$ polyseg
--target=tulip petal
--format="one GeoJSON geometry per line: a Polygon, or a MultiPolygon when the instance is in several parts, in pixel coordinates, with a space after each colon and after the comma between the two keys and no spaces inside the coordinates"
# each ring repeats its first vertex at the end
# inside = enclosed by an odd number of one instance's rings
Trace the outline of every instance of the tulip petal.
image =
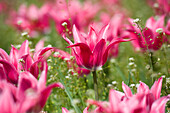
{"type": "Polygon", "coordinates": [[[83,66],[85,66],[87,68],[92,68],[92,62],[93,64],[92,59],[93,61],[92,56],[92,54],[90,49],[89,46],[83,43],[78,43],[68,46],[68,49],[70,47],[74,47],[78,46],[80,50],[79,52],[77,48],[77,50],[79,57],[76,57],[76,60],[80,60],[82,62],[83,66]]]}
{"type": "Polygon", "coordinates": [[[69,112],[66,108],[62,107],[62,113],[69,113],[69,112]]]}
{"type": "Polygon", "coordinates": [[[133,95],[130,88],[123,82],[122,83],[122,88],[124,92],[127,97],[132,97],[133,95]]]}
{"type": "Polygon", "coordinates": [[[130,41],[135,39],[124,40],[122,39],[117,40],[117,39],[113,41],[107,46],[107,47],[103,55],[102,65],[104,65],[107,60],[108,52],[111,47],[116,44],[121,42],[125,42],[130,41]]]}
{"type": "Polygon", "coordinates": [[[34,54],[33,58],[35,61],[46,58],[51,55],[51,51],[49,54],[48,52],[49,50],[53,50],[55,48],[51,47],[46,47],[40,50],[36,53],[34,54]],[[46,55],[43,54],[47,53],[46,54],[46,55]]]}
{"type": "Polygon", "coordinates": [[[85,39],[84,38],[80,33],[76,27],[74,23],[73,27],[73,31],[74,43],[78,43],[85,42],[85,39]]]}
{"type": "Polygon", "coordinates": [[[83,113],[88,113],[88,111],[89,107],[86,107],[83,111],[83,113]]]}
{"type": "Polygon", "coordinates": [[[44,40],[41,40],[36,44],[35,49],[35,53],[42,49],[44,46],[44,40]]]}
{"type": "Polygon", "coordinates": [[[0,47],[0,59],[3,59],[9,61],[9,57],[7,53],[2,49],[0,47]]]}
{"type": "Polygon", "coordinates": [[[10,91],[8,88],[7,88],[3,89],[3,91],[1,92],[0,99],[0,105],[1,113],[17,113],[16,108],[16,104],[14,104],[14,100],[10,91]]]}
{"type": "Polygon", "coordinates": [[[30,54],[30,51],[29,44],[28,40],[25,40],[22,44],[19,50],[19,57],[24,56],[22,55],[30,54]]]}
{"type": "Polygon", "coordinates": [[[169,102],[170,98],[170,95],[162,97],[157,100],[152,104],[150,113],[165,113],[165,106],[168,100],[169,102]]]}
{"type": "Polygon", "coordinates": [[[15,84],[17,84],[18,80],[18,77],[19,75],[17,71],[13,65],[8,62],[4,60],[0,60],[0,62],[3,66],[8,80],[9,81],[15,84]]]}
{"type": "Polygon", "coordinates": [[[93,52],[93,66],[96,67],[103,65],[102,64],[102,58],[106,48],[106,43],[105,39],[101,39],[96,45],[93,52]]]}
{"type": "Polygon", "coordinates": [[[44,62],[44,68],[42,72],[41,71],[41,75],[38,82],[38,90],[41,92],[44,88],[45,90],[46,84],[47,75],[48,67],[47,62],[44,62]]]}
{"type": "Polygon", "coordinates": [[[64,86],[60,83],[53,83],[55,84],[51,84],[41,92],[40,97],[39,106],[40,104],[41,108],[43,108],[50,94],[52,89],[56,87],[64,88],[64,86]]]}
{"type": "Polygon", "coordinates": [[[156,80],[151,88],[151,91],[157,101],[158,98],[160,98],[161,91],[163,78],[161,76],[158,80],[157,82],[156,80]]]}
{"type": "Polygon", "coordinates": [[[21,62],[23,65],[23,70],[28,71],[29,71],[31,66],[33,63],[33,61],[30,55],[28,54],[26,55],[25,55],[21,57],[23,60],[23,62],[21,62]]]}
{"type": "Polygon", "coordinates": [[[140,84],[138,88],[137,89],[137,93],[147,93],[145,94],[149,93],[149,87],[144,83],[140,81],[140,84]]]}
{"type": "Polygon", "coordinates": [[[18,65],[19,61],[18,63],[19,59],[19,58],[18,54],[19,56],[18,51],[13,45],[12,48],[10,52],[10,56],[9,54],[10,58],[10,61],[14,66],[16,69],[17,71],[18,69],[18,65]]]}

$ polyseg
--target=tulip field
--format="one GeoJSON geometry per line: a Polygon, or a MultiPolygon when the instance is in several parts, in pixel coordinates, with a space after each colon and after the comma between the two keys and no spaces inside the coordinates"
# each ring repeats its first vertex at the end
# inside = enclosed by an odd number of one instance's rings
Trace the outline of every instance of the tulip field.
{"type": "Polygon", "coordinates": [[[0,3],[0,113],[170,113],[170,0],[1,0],[0,3]]]}

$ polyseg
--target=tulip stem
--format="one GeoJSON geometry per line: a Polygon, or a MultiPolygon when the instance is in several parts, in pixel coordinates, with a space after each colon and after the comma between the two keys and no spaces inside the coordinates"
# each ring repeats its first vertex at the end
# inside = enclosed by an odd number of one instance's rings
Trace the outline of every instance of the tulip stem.
{"type": "Polygon", "coordinates": [[[95,96],[95,100],[99,100],[98,93],[97,78],[96,71],[97,70],[93,71],[92,70],[94,84],[95,96]]]}

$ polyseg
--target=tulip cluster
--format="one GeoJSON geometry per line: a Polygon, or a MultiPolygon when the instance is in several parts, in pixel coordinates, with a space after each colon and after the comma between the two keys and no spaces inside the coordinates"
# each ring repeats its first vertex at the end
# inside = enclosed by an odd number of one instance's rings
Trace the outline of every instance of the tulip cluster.
{"type": "MultiPolygon", "coordinates": [[[[109,113],[165,113],[166,103],[170,100],[169,89],[170,80],[169,75],[169,64],[168,60],[170,27],[170,5],[168,0],[146,0],[145,5],[150,5],[154,13],[148,17],[142,20],[141,18],[133,19],[130,17],[137,17],[123,7],[125,0],[92,0],[41,0],[42,5],[32,4],[20,4],[19,8],[10,7],[8,0],[4,2],[0,2],[0,20],[1,14],[5,14],[3,18],[7,24],[17,29],[23,35],[28,34],[27,37],[22,36],[20,39],[24,42],[18,47],[12,45],[9,54],[4,49],[0,48],[0,113],[37,113],[45,111],[50,112],[54,112],[71,113],[71,109],[77,113],[109,113]],[[136,84],[138,80],[146,81],[146,83],[140,81],[136,89],[130,88],[136,84]],[[50,97],[51,90],[57,87],[65,89],[63,90],[55,90],[50,97]],[[124,92],[120,92],[119,85],[122,81],[122,88],[124,92]],[[149,84],[151,77],[153,86],[150,88],[147,84],[149,84]],[[31,41],[33,48],[35,44],[35,49],[28,47],[31,41]],[[49,44],[50,41],[50,46],[44,47],[45,44],[49,44]],[[164,77],[167,82],[162,82],[164,77]],[[56,108],[56,111],[50,108],[56,108]],[[53,43],[52,37],[55,38],[53,43]],[[60,48],[59,45],[65,46],[60,48]],[[146,19],[146,23],[142,21],[146,19]],[[107,102],[107,95],[109,95],[107,102]],[[58,37],[55,37],[56,33],[58,37]],[[141,52],[139,55],[137,52],[141,52]],[[129,59],[129,65],[127,59],[129,59]],[[163,85],[163,91],[161,91],[163,85]],[[73,100],[79,100],[76,102],[73,100]]],[[[10,30],[6,29],[5,38],[10,30]]],[[[0,30],[1,33],[1,25],[0,30]]]]}
{"type": "Polygon", "coordinates": [[[30,53],[30,50],[28,40],[27,40],[22,43],[22,44],[19,50],[17,49],[12,45],[12,48],[8,57],[8,54],[2,49],[0,49],[0,100],[1,112],[4,113],[16,113],[33,112],[37,112],[41,111],[45,104],[49,96],[52,89],[56,87],[59,87],[64,88],[62,84],[60,83],[54,83],[46,87],[47,72],[48,68],[47,63],[45,59],[45,57],[49,56],[49,52],[52,48],[49,47],[41,48],[44,42],[40,41],[37,45],[35,51],[35,53],[30,53]],[[38,81],[38,76],[40,72],[39,70],[41,70],[41,74],[38,81]]]}

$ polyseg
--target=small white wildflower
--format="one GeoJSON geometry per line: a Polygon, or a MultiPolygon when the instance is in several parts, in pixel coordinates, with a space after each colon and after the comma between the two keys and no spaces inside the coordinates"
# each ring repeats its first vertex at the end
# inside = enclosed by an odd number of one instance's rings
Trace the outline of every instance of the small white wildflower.
{"type": "Polygon", "coordinates": [[[69,79],[71,77],[69,76],[65,76],[65,78],[69,79]]]}
{"type": "Polygon", "coordinates": [[[136,69],[132,69],[131,72],[136,72],[136,69]]]}
{"type": "Polygon", "coordinates": [[[48,70],[52,69],[51,68],[51,66],[48,66],[48,70]]]}
{"type": "Polygon", "coordinates": [[[138,88],[140,84],[136,84],[136,88],[138,88]]]}
{"type": "Polygon", "coordinates": [[[74,56],[70,56],[70,60],[73,60],[74,58],[74,56]]]}
{"type": "Polygon", "coordinates": [[[129,61],[134,62],[134,58],[132,56],[131,58],[130,56],[129,61]]]}
{"type": "Polygon", "coordinates": [[[36,50],[34,49],[30,49],[30,52],[34,52],[36,50]]]}
{"type": "Polygon", "coordinates": [[[64,57],[64,61],[69,61],[71,59],[65,58],[64,57]]]}
{"type": "Polygon", "coordinates": [[[47,62],[52,62],[52,59],[48,59],[47,62]]]}
{"type": "Polygon", "coordinates": [[[67,22],[63,22],[62,25],[63,26],[67,26],[67,22]]]}
{"type": "Polygon", "coordinates": [[[47,47],[51,47],[53,46],[49,44],[48,46],[47,44],[47,47]]]}
{"type": "Polygon", "coordinates": [[[78,99],[73,99],[72,104],[76,105],[76,104],[80,103],[80,100],[78,99]]]}
{"type": "Polygon", "coordinates": [[[108,84],[107,87],[112,87],[112,84],[108,84]]]}
{"type": "Polygon", "coordinates": [[[160,61],[160,58],[158,58],[157,61],[160,61]]]}
{"type": "Polygon", "coordinates": [[[28,32],[24,32],[20,34],[22,35],[20,36],[28,36],[28,32]]]}
{"type": "Polygon", "coordinates": [[[162,75],[162,78],[166,78],[166,76],[164,75],[162,75]]]}
{"type": "Polygon", "coordinates": [[[112,63],[116,63],[116,60],[112,58],[110,61],[112,63]]]}
{"type": "Polygon", "coordinates": [[[161,28],[157,28],[156,31],[158,33],[163,33],[163,29],[161,28]]]}
{"type": "Polygon", "coordinates": [[[102,66],[98,66],[100,67],[97,67],[97,70],[102,70],[102,66]]]}
{"type": "Polygon", "coordinates": [[[112,81],[113,86],[114,85],[118,83],[116,81],[112,81]]]}
{"type": "Polygon", "coordinates": [[[133,20],[133,23],[139,23],[141,21],[139,20],[141,19],[137,18],[133,20]]]}
{"type": "Polygon", "coordinates": [[[70,109],[72,110],[69,110],[69,113],[75,113],[74,109],[70,109]]]}
{"type": "Polygon", "coordinates": [[[156,8],[160,7],[159,6],[159,4],[158,3],[154,3],[153,7],[154,6],[156,8]]]}
{"type": "Polygon", "coordinates": [[[169,84],[170,84],[170,77],[168,78],[166,78],[166,83],[169,84]]]}
{"type": "Polygon", "coordinates": [[[14,47],[18,49],[22,46],[20,45],[15,45],[14,47]]]}
{"type": "Polygon", "coordinates": [[[59,52],[55,52],[54,55],[56,55],[56,56],[60,54],[59,52]]]}
{"type": "Polygon", "coordinates": [[[133,84],[130,84],[130,87],[135,87],[137,85],[133,84]]]}
{"type": "Polygon", "coordinates": [[[134,62],[131,62],[127,65],[131,66],[134,65],[134,62]]]}

